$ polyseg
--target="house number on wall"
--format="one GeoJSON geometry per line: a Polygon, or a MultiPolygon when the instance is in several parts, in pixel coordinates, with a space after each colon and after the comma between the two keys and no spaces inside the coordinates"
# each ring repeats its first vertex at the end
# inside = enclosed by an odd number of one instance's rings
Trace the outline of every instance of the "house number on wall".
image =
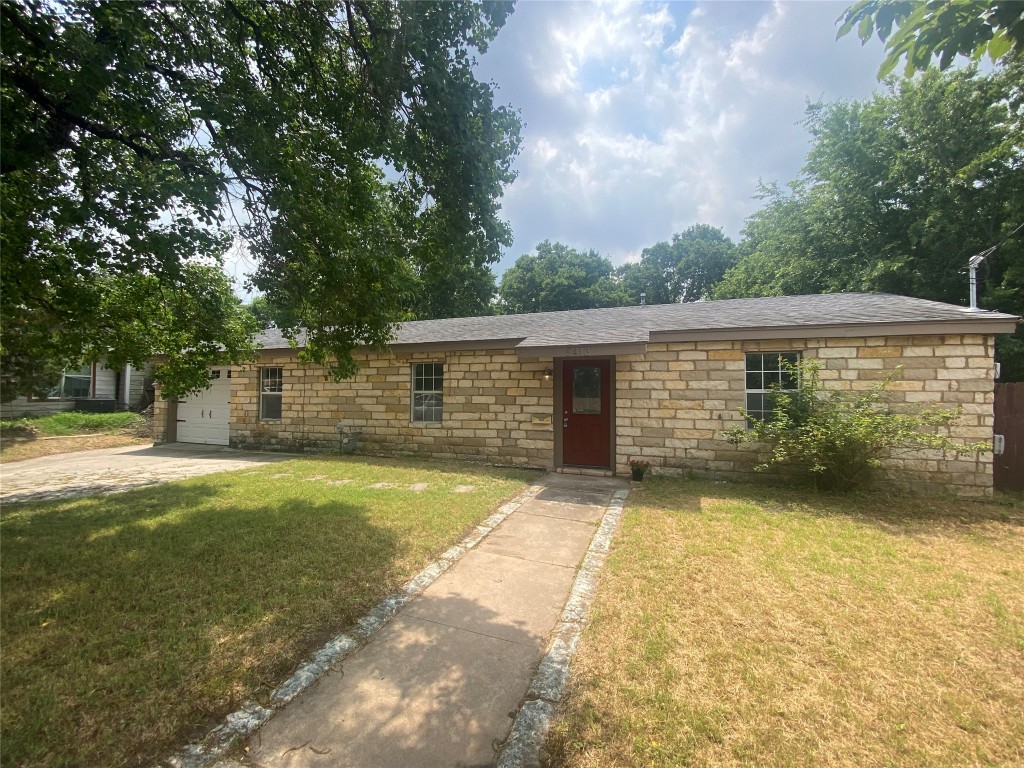
{"type": "Polygon", "coordinates": [[[575,347],[573,348],[566,348],[567,356],[573,357],[576,356],[590,356],[590,347],[575,347]]]}

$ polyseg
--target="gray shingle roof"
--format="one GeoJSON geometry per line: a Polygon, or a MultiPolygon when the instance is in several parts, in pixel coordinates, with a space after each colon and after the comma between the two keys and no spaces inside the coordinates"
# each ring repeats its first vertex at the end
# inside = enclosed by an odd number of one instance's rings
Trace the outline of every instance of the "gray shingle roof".
{"type": "MultiPolygon", "coordinates": [[[[865,335],[871,332],[871,327],[894,323],[925,324],[964,324],[965,330],[981,321],[1004,323],[1009,333],[1018,317],[990,311],[972,311],[965,307],[889,294],[845,293],[715,301],[540,313],[417,321],[402,324],[396,335],[395,344],[404,345],[509,341],[520,349],[560,346],[643,343],[655,339],[660,334],[689,333],[751,329],[759,330],[840,326],[864,326],[865,335]]],[[[266,349],[286,349],[289,344],[275,328],[257,337],[257,341],[266,349]]]]}

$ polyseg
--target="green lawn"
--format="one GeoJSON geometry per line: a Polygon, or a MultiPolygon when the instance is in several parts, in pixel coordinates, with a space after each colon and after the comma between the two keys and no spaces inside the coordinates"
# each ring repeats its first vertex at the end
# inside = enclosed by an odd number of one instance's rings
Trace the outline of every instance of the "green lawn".
{"type": "Polygon", "coordinates": [[[263,699],[311,651],[347,626],[443,551],[502,501],[516,495],[536,473],[406,461],[323,459],[290,461],[262,467],[253,474],[224,473],[122,494],[60,502],[4,505],[0,519],[3,594],[0,602],[2,762],[3,766],[147,766],[190,739],[197,738],[247,698],[263,699]],[[428,490],[414,493],[405,486],[427,482],[428,490]],[[471,493],[451,493],[455,485],[473,485],[471,493]],[[367,489],[378,482],[397,483],[395,488],[367,489]]]}
{"type": "Polygon", "coordinates": [[[0,434],[6,433],[21,434],[25,433],[46,436],[63,436],[92,433],[106,433],[137,429],[145,425],[145,419],[138,414],[127,412],[103,413],[88,413],[69,411],[38,417],[28,417],[15,420],[0,421],[0,434]]]}
{"type": "Polygon", "coordinates": [[[570,690],[548,742],[549,766],[1007,766],[1024,764],[1024,503],[984,503],[904,497],[862,496],[845,499],[777,489],[653,478],[631,495],[622,529],[606,568],[573,669],[570,690]]]}

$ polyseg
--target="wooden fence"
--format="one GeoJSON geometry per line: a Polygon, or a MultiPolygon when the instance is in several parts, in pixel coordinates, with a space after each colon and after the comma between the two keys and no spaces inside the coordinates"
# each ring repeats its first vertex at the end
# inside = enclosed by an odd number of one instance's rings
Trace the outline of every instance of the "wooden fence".
{"type": "Polygon", "coordinates": [[[994,434],[1004,436],[1005,448],[1003,454],[994,456],[994,487],[998,490],[1024,490],[1024,382],[995,383],[994,418],[994,434]]]}

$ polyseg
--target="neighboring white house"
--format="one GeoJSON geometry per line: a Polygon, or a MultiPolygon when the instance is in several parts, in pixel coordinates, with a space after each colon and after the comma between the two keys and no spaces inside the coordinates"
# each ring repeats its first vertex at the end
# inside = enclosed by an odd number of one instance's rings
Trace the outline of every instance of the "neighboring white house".
{"type": "Polygon", "coordinates": [[[119,370],[108,368],[103,363],[86,364],[78,369],[67,369],[50,390],[28,397],[20,397],[6,403],[0,403],[0,418],[6,419],[74,410],[99,411],[135,410],[145,407],[152,398],[151,368],[137,369],[129,365],[119,370]]]}

